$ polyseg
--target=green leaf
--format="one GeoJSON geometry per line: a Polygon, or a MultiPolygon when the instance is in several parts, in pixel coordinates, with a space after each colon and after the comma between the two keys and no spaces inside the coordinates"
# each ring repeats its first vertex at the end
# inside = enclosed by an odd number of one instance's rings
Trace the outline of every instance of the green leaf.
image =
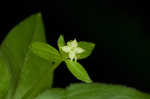
{"type": "Polygon", "coordinates": [[[85,51],[77,56],[79,58],[77,59],[82,59],[86,58],[91,55],[91,54],[95,47],[95,44],[90,42],[80,41],[79,43],[78,41],[78,46],[84,49],[85,51]]]}
{"type": "Polygon", "coordinates": [[[47,61],[43,59],[29,51],[29,47],[32,43],[37,41],[40,42],[45,42],[45,36],[43,24],[41,14],[39,13],[37,14],[35,14],[26,19],[11,30],[3,42],[1,48],[3,54],[8,63],[9,68],[11,75],[11,81],[12,81],[8,92],[7,99],[21,99],[23,98],[21,97],[26,97],[22,99],[31,99],[32,99],[43,90],[44,90],[49,87],[51,87],[53,76],[53,72],[51,68],[52,68],[60,62],[56,63],[52,61],[54,60],[48,61],[47,61]]]}
{"type": "Polygon", "coordinates": [[[40,41],[45,42],[45,36],[43,26],[41,19],[41,17],[40,13],[36,14],[35,14],[19,24],[9,32],[9,33],[3,42],[1,48],[3,52],[7,58],[9,62],[12,74],[17,76],[18,74],[18,73],[22,67],[23,61],[24,63],[25,56],[28,50],[28,48],[32,41],[40,41]]]}
{"type": "Polygon", "coordinates": [[[101,84],[96,83],[92,84],[78,84],[70,85],[72,86],[68,87],[67,92],[67,99],[150,99],[150,95],[142,93],[134,89],[125,87],[123,86],[117,85],[113,85],[101,84]]]}
{"type": "Polygon", "coordinates": [[[70,60],[67,60],[65,61],[68,68],[73,75],[78,79],[87,83],[91,83],[93,81],[89,78],[88,74],[81,64],[78,63],[70,60]]]}
{"type": "Polygon", "coordinates": [[[10,74],[8,70],[8,65],[6,61],[4,59],[3,54],[0,49],[0,99],[4,99],[7,93],[9,87],[10,81],[10,74]]]}
{"type": "Polygon", "coordinates": [[[61,52],[61,47],[65,46],[65,43],[64,38],[61,34],[57,42],[58,47],[61,52]]]}
{"type": "Polygon", "coordinates": [[[57,43],[60,53],[62,60],[65,60],[68,56],[68,54],[61,50],[63,49],[61,47],[65,46],[65,43],[64,38],[61,34],[58,39],[57,43]]]}
{"type": "Polygon", "coordinates": [[[45,43],[37,42],[33,42],[35,43],[32,43],[31,47],[30,47],[33,52],[34,53],[39,56],[49,61],[52,57],[55,59],[60,59],[60,55],[58,51],[53,47],[52,46],[45,43]]]}
{"type": "Polygon", "coordinates": [[[48,88],[52,88],[51,87],[53,80],[53,74],[54,70],[61,62],[61,60],[57,60],[53,58],[53,56],[50,58],[49,56],[49,61],[46,60],[40,57],[35,55],[35,54],[31,52],[33,51],[29,51],[26,57],[26,61],[25,61],[24,65],[20,74],[20,77],[16,91],[15,98],[13,99],[34,99],[34,97],[35,97],[42,91],[48,88]],[[21,98],[22,97],[24,98],[21,98]]]}
{"type": "Polygon", "coordinates": [[[52,89],[47,90],[41,94],[37,97],[34,99],[66,99],[64,95],[65,95],[64,90],[59,88],[54,88],[51,90],[52,89]]]}
{"type": "Polygon", "coordinates": [[[117,85],[105,84],[95,83],[92,83],[88,84],[73,84],[65,89],[63,90],[58,90],[54,88],[44,92],[35,99],[150,99],[150,95],[145,93],[139,92],[139,91],[132,88],[130,88],[123,86],[117,85]],[[57,94],[58,92],[58,96],[57,94]]]}

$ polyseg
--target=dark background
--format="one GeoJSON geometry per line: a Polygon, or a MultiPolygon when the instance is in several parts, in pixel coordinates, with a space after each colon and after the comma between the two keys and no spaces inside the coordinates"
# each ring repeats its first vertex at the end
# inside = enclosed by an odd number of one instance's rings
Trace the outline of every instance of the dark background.
{"type": "MultiPolygon", "coordinates": [[[[43,16],[44,22],[46,28],[47,42],[56,47],[56,42],[60,34],[64,35],[66,41],[72,39],[76,38],[80,41],[88,41],[96,43],[96,47],[92,55],[88,58],[84,60],[78,61],[85,67],[93,81],[98,82],[107,83],[120,84],[136,88],[142,91],[150,92],[150,77],[150,36],[149,31],[150,33],[149,25],[150,21],[149,12],[149,3],[145,1],[129,0],[83,0],[79,1],[75,0],[58,0],[40,1],[22,0],[18,1],[10,0],[6,0],[0,3],[0,26],[1,24],[0,33],[0,41],[2,41],[8,32],[17,24],[25,18],[32,14],[37,12],[41,12],[43,16]]],[[[71,83],[81,82],[77,80],[72,75],[67,69],[64,64],[60,64],[62,65],[55,71],[55,80],[54,87],[65,87],[71,83]]]]}

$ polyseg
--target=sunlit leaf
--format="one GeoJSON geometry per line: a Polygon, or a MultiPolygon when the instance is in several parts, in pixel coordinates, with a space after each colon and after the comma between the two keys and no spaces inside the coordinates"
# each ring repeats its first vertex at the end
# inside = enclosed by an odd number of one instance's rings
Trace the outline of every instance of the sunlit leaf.
{"type": "Polygon", "coordinates": [[[73,75],[78,79],[87,83],[91,83],[92,81],[88,75],[88,74],[81,64],[78,63],[70,60],[67,60],[65,61],[68,68],[73,75]]]}
{"type": "Polygon", "coordinates": [[[58,49],[56,49],[50,45],[45,43],[37,42],[33,42],[35,43],[32,43],[31,47],[30,47],[33,52],[34,53],[39,56],[49,61],[53,56],[54,59],[58,59],[59,58],[60,60],[60,55],[58,51],[56,50],[58,49]]]}
{"type": "Polygon", "coordinates": [[[84,49],[84,52],[78,55],[78,59],[82,59],[86,58],[91,55],[91,54],[95,47],[95,44],[90,42],[80,41],[79,43],[78,41],[78,46],[84,49]]]}
{"type": "Polygon", "coordinates": [[[61,47],[65,46],[65,43],[64,38],[61,34],[57,42],[57,44],[59,48],[60,51],[61,49],[61,47]]]}

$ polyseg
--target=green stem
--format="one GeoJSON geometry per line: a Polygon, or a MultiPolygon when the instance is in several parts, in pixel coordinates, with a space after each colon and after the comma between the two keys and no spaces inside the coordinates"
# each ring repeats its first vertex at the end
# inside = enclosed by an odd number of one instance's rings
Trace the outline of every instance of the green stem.
{"type": "Polygon", "coordinates": [[[52,73],[63,61],[62,59],[60,60],[59,60],[55,63],[51,69],[52,73]]]}

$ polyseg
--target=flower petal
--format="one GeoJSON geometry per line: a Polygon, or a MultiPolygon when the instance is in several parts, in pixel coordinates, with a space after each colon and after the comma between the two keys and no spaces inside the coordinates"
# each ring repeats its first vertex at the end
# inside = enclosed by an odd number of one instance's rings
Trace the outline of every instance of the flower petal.
{"type": "Polygon", "coordinates": [[[75,38],[74,40],[67,43],[67,45],[73,48],[75,48],[79,45],[78,44],[76,40],[75,38]]]}
{"type": "Polygon", "coordinates": [[[70,47],[68,46],[64,46],[63,45],[62,50],[67,53],[71,51],[70,47]]]}
{"type": "Polygon", "coordinates": [[[76,55],[74,52],[70,52],[69,55],[69,59],[70,57],[71,61],[74,59],[75,59],[76,55]]]}
{"type": "Polygon", "coordinates": [[[78,46],[75,50],[75,53],[79,54],[84,52],[84,49],[79,47],[78,46]]]}

